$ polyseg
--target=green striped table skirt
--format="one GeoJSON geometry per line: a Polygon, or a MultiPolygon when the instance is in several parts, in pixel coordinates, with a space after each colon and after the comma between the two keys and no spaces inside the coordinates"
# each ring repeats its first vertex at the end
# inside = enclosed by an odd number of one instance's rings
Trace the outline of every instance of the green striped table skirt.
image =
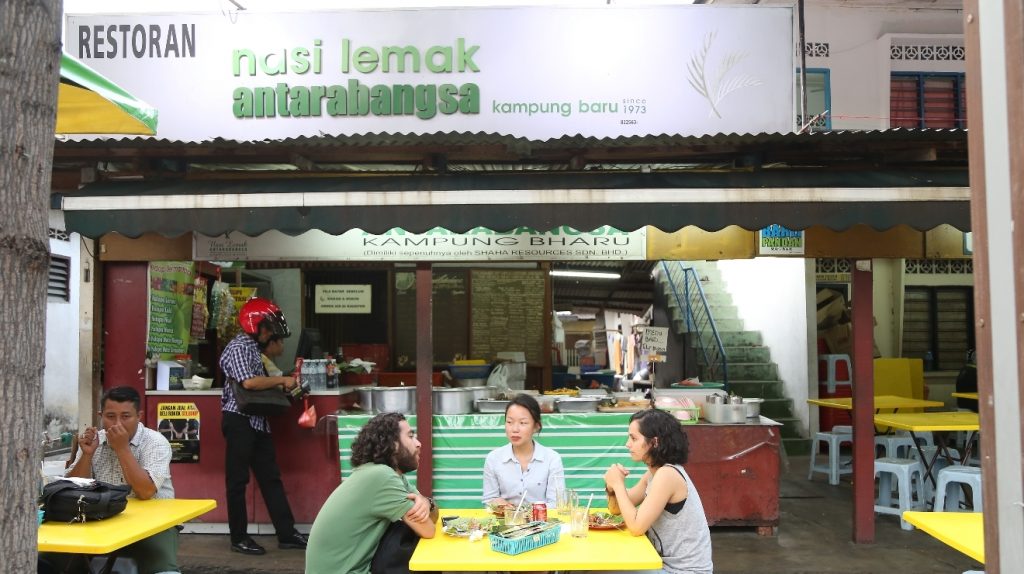
{"type": "MultiPolygon", "coordinates": [[[[622,463],[635,477],[647,470],[643,464],[632,461],[625,446],[630,413],[598,413],[564,414],[542,414],[543,431],[534,437],[540,443],[557,451],[562,458],[565,469],[567,487],[578,490],[582,499],[593,494],[595,506],[604,506],[603,477],[606,470],[612,463],[622,463]]],[[[470,508],[482,505],[483,460],[490,451],[506,444],[504,414],[438,415],[433,417],[432,439],[434,472],[433,493],[440,506],[451,508],[470,508]]],[[[360,428],[369,420],[370,415],[347,415],[338,417],[339,445],[342,481],[351,475],[351,445],[360,428]]],[[[416,416],[408,416],[410,426],[416,428],[416,416]]],[[[410,474],[409,481],[415,483],[415,474],[410,474]]]]}

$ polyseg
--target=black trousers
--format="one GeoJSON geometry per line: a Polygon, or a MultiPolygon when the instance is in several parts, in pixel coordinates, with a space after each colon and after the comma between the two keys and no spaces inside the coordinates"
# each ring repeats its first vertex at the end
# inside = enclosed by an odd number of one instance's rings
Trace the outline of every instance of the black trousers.
{"type": "Polygon", "coordinates": [[[222,416],[222,430],[226,443],[225,471],[227,507],[231,542],[239,542],[247,537],[248,519],[245,496],[250,476],[250,469],[255,477],[279,539],[285,539],[295,531],[293,515],[286,497],[270,433],[258,432],[250,426],[248,417],[234,413],[223,411],[222,416]]]}

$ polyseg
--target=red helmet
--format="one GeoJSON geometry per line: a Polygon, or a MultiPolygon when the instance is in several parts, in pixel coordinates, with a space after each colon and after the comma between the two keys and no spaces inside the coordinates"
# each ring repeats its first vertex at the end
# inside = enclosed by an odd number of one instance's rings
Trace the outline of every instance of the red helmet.
{"type": "Polygon", "coordinates": [[[239,314],[239,322],[244,332],[251,335],[258,335],[260,325],[266,321],[266,325],[271,331],[273,335],[280,337],[287,337],[291,334],[284,316],[278,306],[266,298],[253,297],[241,306],[239,314]]]}

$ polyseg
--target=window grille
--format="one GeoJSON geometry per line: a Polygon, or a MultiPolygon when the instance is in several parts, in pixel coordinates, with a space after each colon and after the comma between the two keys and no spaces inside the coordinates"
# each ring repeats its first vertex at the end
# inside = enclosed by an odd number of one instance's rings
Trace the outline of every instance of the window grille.
{"type": "Polygon", "coordinates": [[[966,89],[964,74],[958,73],[900,73],[891,74],[890,87],[890,127],[923,128],[967,128],[966,89]]]}
{"type": "Polygon", "coordinates": [[[70,302],[70,258],[51,255],[50,259],[47,296],[48,294],[48,300],[70,302]]]}

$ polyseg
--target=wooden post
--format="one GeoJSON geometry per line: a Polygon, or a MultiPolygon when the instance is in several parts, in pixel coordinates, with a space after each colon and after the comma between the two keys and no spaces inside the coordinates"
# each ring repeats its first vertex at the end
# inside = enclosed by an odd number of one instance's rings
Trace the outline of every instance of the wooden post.
{"type": "Polygon", "coordinates": [[[873,543],[875,535],[874,496],[874,443],[873,327],[873,279],[870,260],[859,260],[854,262],[852,273],[852,306],[853,344],[852,351],[853,373],[853,481],[854,485],[853,538],[854,543],[873,543]]]}
{"type": "Polygon", "coordinates": [[[417,489],[425,496],[432,496],[432,476],[433,472],[432,455],[432,390],[433,352],[432,329],[432,263],[417,263],[416,272],[416,331],[417,335],[416,352],[416,409],[417,417],[416,432],[421,445],[420,463],[417,472],[417,489]]]}

